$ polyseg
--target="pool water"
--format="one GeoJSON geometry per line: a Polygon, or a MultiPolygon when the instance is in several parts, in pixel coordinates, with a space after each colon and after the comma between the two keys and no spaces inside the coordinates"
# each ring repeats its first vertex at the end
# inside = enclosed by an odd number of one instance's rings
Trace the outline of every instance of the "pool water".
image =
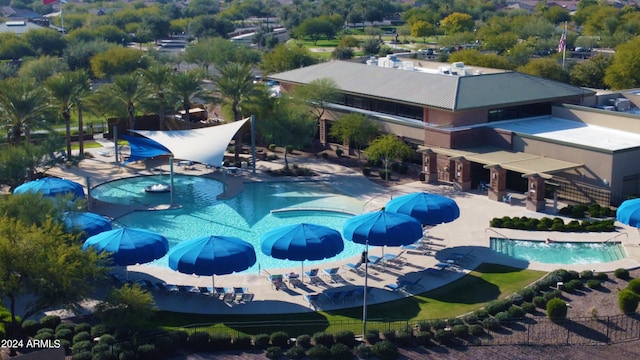
{"type": "Polygon", "coordinates": [[[609,262],[619,260],[626,257],[626,252],[623,245],[619,242],[555,242],[547,243],[543,241],[536,241],[498,238],[490,238],[490,250],[515,258],[532,262],[552,264],[585,264],[609,262]]]}
{"type": "MultiPolygon", "coordinates": [[[[156,211],[137,211],[114,220],[114,227],[135,227],[150,230],[164,235],[169,241],[170,247],[182,241],[202,236],[217,235],[238,237],[253,244],[256,251],[257,261],[255,265],[246,271],[256,273],[261,269],[269,269],[297,267],[302,264],[298,261],[277,260],[262,254],[259,243],[261,235],[278,226],[304,222],[328,226],[341,232],[345,221],[355,214],[362,212],[364,202],[345,196],[327,184],[316,182],[276,182],[246,183],[243,192],[230,200],[217,200],[215,196],[222,192],[222,184],[215,180],[193,176],[176,175],[174,179],[176,189],[174,202],[183,206],[179,209],[156,211]],[[271,210],[289,209],[294,211],[271,213],[271,210]]],[[[169,194],[154,194],[144,193],[143,189],[150,184],[161,182],[162,177],[154,176],[119,180],[96,187],[91,194],[99,200],[123,203],[121,196],[127,197],[131,194],[136,194],[135,201],[146,204],[165,204],[169,202],[169,194]]],[[[338,260],[354,256],[363,250],[363,246],[346,240],[344,251],[330,260],[338,260]]],[[[166,256],[149,264],[166,268],[168,260],[166,256]]],[[[305,268],[319,264],[326,260],[319,261],[305,261],[305,268]]]]}

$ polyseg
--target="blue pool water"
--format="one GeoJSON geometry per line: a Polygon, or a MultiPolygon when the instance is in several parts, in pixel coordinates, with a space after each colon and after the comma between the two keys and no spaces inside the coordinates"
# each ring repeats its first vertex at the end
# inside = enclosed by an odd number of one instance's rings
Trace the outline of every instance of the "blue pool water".
{"type": "MultiPolygon", "coordinates": [[[[292,267],[299,267],[302,263],[275,259],[261,253],[259,241],[261,235],[278,226],[304,222],[328,226],[341,232],[344,222],[354,214],[362,212],[364,203],[344,195],[325,183],[311,182],[277,182],[247,183],[242,193],[230,200],[217,200],[215,196],[222,192],[222,184],[218,181],[201,177],[177,175],[174,180],[176,190],[174,195],[176,204],[183,205],[180,209],[157,211],[137,211],[114,220],[114,227],[123,226],[142,228],[162,234],[169,240],[170,246],[191,238],[212,235],[235,236],[252,243],[256,249],[257,263],[247,272],[258,272],[258,269],[270,269],[292,267]],[[271,214],[271,210],[284,208],[295,210],[271,214]]],[[[114,181],[101,185],[92,190],[92,196],[100,200],[123,204],[138,203],[149,205],[169,204],[169,194],[151,194],[143,192],[145,186],[166,181],[164,176],[148,176],[114,181]]],[[[363,250],[363,246],[345,240],[345,250],[330,260],[336,260],[351,257],[363,250]]],[[[150,265],[167,267],[167,256],[150,264],[150,265]]],[[[305,261],[305,268],[324,261],[305,261]]]]}
{"type": "Polygon", "coordinates": [[[518,240],[513,239],[490,238],[490,248],[499,253],[519,259],[534,262],[553,264],[585,264],[609,262],[619,260],[626,257],[626,253],[623,245],[619,242],[555,242],[547,243],[543,241],[518,240]]]}

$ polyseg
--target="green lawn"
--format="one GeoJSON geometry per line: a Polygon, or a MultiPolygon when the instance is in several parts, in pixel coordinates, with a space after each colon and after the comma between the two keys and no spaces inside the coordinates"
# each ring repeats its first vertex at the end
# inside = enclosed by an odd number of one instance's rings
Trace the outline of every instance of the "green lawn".
{"type": "MultiPolygon", "coordinates": [[[[368,306],[368,317],[374,325],[374,319],[382,319],[396,321],[412,321],[455,317],[475,310],[481,307],[487,302],[507,296],[541,278],[545,272],[520,269],[491,264],[482,264],[468,275],[443,287],[414,296],[387,303],[368,306]]],[[[211,329],[215,326],[219,332],[221,327],[229,331],[250,334],[269,333],[274,330],[266,327],[268,323],[281,322],[292,322],[291,326],[284,326],[290,335],[309,334],[319,331],[337,332],[348,327],[357,333],[362,315],[362,307],[355,307],[346,309],[326,312],[270,315],[207,315],[160,312],[155,318],[154,326],[168,328],[177,328],[190,324],[212,324],[211,329]],[[293,324],[302,320],[305,324],[293,324]]]]}

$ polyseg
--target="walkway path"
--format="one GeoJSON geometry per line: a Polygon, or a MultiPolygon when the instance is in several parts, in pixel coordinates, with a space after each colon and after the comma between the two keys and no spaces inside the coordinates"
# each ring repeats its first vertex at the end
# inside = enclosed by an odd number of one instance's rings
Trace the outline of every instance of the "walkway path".
{"type": "MultiPolygon", "coordinates": [[[[355,171],[329,162],[321,158],[294,156],[289,157],[290,164],[294,163],[312,169],[319,174],[318,178],[327,181],[339,190],[366,203],[364,212],[381,208],[394,196],[419,191],[438,193],[451,197],[457,202],[461,210],[461,217],[452,223],[439,225],[429,230],[435,251],[428,255],[404,253],[408,265],[371,270],[368,285],[374,288],[369,303],[387,302],[410,294],[385,290],[383,285],[395,282],[400,277],[411,280],[421,276],[419,292],[439,287],[460,277],[482,262],[497,263],[545,271],[550,271],[560,267],[577,271],[586,270],[609,271],[622,267],[633,268],[640,266],[640,233],[634,228],[620,226],[619,233],[626,234],[617,238],[623,242],[629,257],[619,261],[597,264],[583,264],[559,266],[536,263],[529,263],[498,255],[489,250],[489,237],[503,235],[508,237],[535,240],[547,239],[579,241],[604,241],[613,238],[612,233],[581,234],[541,232],[517,232],[501,229],[494,230],[487,228],[492,217],[512,216],[543,217],[555,213],[550,202],[544,214],[528,211],[520,204],[516,195],[512,204],[490,201],[483,193],[454,191],[450,186],[438,186],[415,182],[388,188],[381,187],[355,171]],[[453,253],[470,253],[474,256],[464,264],[462,271],[443,271],[436,275],[426,274],[425,269],[432,268],[436,263],[450,258],[453,253]]],[[[265,273],[241,274],[216,276],[216,286],[231,287],[243,286],[255,295],[252,301],[230,304],[199,295],[180,296],[172,295],[156,296],[156,303],[160,308],[178,312],[239,314],[262,313],[287,313],[313,311],[303,295],[311,293],[321,293],[345,286],[363,286],[365,277],[353,272],[341,271],[341,283],[332,283],[328,280],[317,285],[307,285],[282,291],[273,289],[265,273]]],[[[117,166],[112,157],[99,155],[100,149],[94,149],[94,159],[83,160],[79,167],[53,169],[50,173],[83,183],[89,177],[91,186],[107,181],[143,174],[151,174],[159,167],[168,170],[168,165],[152,161],[142,162],[124,166],[117,166]]],[[[144,265],[128,266],[128,274],[131,279],[144,279],[182,285],[211,286],[211,278],[186,275],[168,269],[144,265]]],[[[258,161],[256,175],[247,170],[242,177],[225,177],[229,185],[227,191],[242,191],[242,182],[255,181],[283,181],[283,177],[273,178],[267,174],[266,170],[283,167],[282,161],[258,161]]],[[[120,216],[131,208],[95,202],[91,204],[92,211],[113,217],[120,216]]],[[[212,176],[221,176],[199,165],[190,170],[176,167],[176,172],[212,176]]],[[[325,301],[320,303],[320,308],[328,310],[346,306],[358,306],[359,301],[342,304],[325,301]]],[[[338,262],[327,262],[323,268],[340,267],[348,262],[358,262],[356,258],[338,262]]],[[[279,273],[297,272],[300,268],[278,269],[279,273]]],[[[370,254],[375,255],[383,250],[372,248],[370,254]]],[[[397,249],[387,248],[386,253],[399,253],[397,249]]]]}

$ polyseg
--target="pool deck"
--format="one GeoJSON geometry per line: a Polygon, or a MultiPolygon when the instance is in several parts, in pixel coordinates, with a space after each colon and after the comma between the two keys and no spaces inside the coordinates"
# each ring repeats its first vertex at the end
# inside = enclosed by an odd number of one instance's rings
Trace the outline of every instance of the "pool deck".
{"type": "MultiPolygon", "coordinates": [[[[417,191],[425,191],[445,195],[455,200],[461,211],[460,218],[451,223],[436,226],[428,230],[432,250],[430,254],[402,253],[406,260],[406,265],[369,269],[368,286],[373,288],[367,304],[386,302],[410,295],[410,291],[421,292],[436,288],[459,278],[482,262],[502,264],[542,271],[550,271],[560,268],[579,271],[590,270],[610,272],[618,268],[640,268],[640,230],[617,223],[617,233],[590,233],[532,232],[488,228],[491,218],[506,216],[549,217],[556,216],[550,200],[544,213],[526,210],[523,203],[524,195],[514,194],[512,204],[488,200],[487,195],[476,191],[460,192],[447,185],[431,185],[418,182],[384,188],[370,181],[360,173],[322,159],[291,155],[288,162],[313,169],[319,175],[313,179],[325,181],[347,195],[355,197],[365,202],[364,212],[382,208],[392,197],[417,191]],[[557,265],[526,262],[497,254],[488,249],[490,237],[502,237],[542,241],[548,238],[558,241],[621,241],[629,257],[618,261],[597,264],[557,265]],[[426,270],[452,258],[454,253],[468,255],[457,269],[447,269],[435,272],[426,270]],[[397,279],[415,280],[420,278],[419,285],[406,292],[393,292],[385,289],[385,285],[395,283],[397,279]]],[[[317,307],[326,310],[363,305],[361,298],[347,301],[331,301],[324,295],[338,290],[364,285],[364,275],[342,269],[343,264],[357,261],[360,256],[337,262],[328,261],[319,269],[340,268],[337,284],[321,276],[321,281],[315,284],[306,284],[296,287],[286,281],[287,289],[277,290],[270,283],[267,272],[216,276],[215,285],[221,287],[245,287],[254,299],[237,302],[226,302],[199,294],[156,294],[156,305],[161,309],[179,312],[210,314],[244,314],[309,312],[316,310],[304,299],[306,294],[321,294],[317,307]]],[[[105,149],[89,149],[95,158],[82,161],[79,167],[63,167],[50,170],[49,174],[67,178],[86,185],[86,180],[89,176],[91,186],[108,181],[133,176],[154,174],[160,169],[168,172],[168,164],[153,160],[126,165],[117,165],[113,158],[99,154],[105,149]]],[[[132,280],[145,279],[179,285],[212,286],[212,278],[186,275],[168,269],[145,265],[128,266],[128,277],[132,280]]],[[[243,182],[260,181],[287,181],[285,177],[272,177],[266,174],[267,170],[283,167],[283,160],[257,162],[255,174],[246,169],[241,176],[224,176],[227,186],[224,196],[231,197],[240,193],[243,182]]],[[[113,219],[135,210],[141,210],[141,206],[124,206],[90,201],[90,210],[113,219]]],[[[208,176],[222,180],[223,174],[196,164],[193,168],[174,167],[176,173],[208,176]]],[[[272,274],[300,273],[300,267],[268,271],[272,274]]],[[[380,255],[384,249],[371,247],[369,255],[380,255]]],[[[397,254],[401,250],[387,247],[383,252],[397,254]]],[[[93,302],[87,302],[88,308],[93,302]]]]}

